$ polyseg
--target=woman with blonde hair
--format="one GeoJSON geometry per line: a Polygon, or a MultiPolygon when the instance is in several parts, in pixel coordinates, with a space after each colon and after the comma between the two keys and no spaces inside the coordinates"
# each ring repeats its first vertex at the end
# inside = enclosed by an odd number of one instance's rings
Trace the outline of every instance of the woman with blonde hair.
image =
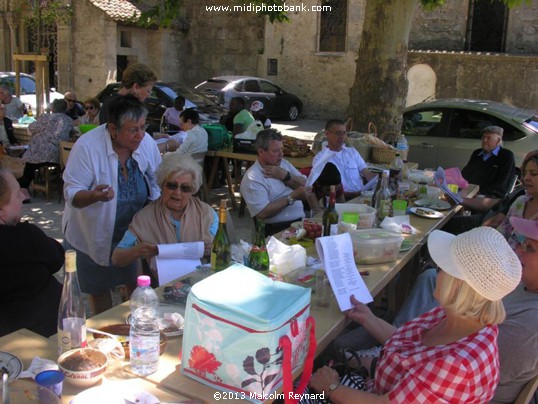
{"type": "Polygon", "coordinates": [[[416,402],[485,403],[493,397],[499,378],[499,361],[497,345],[498,324],[504,320],[505,312],[501,299],[517,287],[521,277],[521,265],[517,256],[499,232],[492,228],[480,227],[457,236],[441,231],[433,231],[428,238],[428,248],[431,256],[440,269],[434,295],[441,305],[406,323],[397,329],[374,315],[369,308],[351,297],[354,308],[345,313],[348,317],[359,323],[384,346],[376,366],[375,374],[362,391],[342,385],[338,373],[332,368],[322,367],[313,376],[309,385],[317,392],[324,392],[324,397],[335,403],[365,402],[369,403],[416,402]]]}

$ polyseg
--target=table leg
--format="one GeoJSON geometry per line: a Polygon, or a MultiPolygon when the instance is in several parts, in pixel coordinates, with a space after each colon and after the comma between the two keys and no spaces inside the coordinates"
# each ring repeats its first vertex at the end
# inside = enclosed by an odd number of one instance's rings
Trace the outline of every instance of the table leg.
{"type": "Polygon", "coordinates": [[[237,203],[235,197],[235,193],[233,181],[229,170],[229,165],[228,158],[224,157],[222,157],[225,169],[224,169],[226,177],[229,193],[231,200],[233,210],[237,210],[237,203]]]}
{"type": "Polygon", "coordinates": [[[218,168],[218,164],[220,157],[218,156],[213,156],[213,161],[211,169],[210,174],[208,181],[208,187],[210,191],[213,187],[213,184],[215,177],[217,173],[218,168]]]}

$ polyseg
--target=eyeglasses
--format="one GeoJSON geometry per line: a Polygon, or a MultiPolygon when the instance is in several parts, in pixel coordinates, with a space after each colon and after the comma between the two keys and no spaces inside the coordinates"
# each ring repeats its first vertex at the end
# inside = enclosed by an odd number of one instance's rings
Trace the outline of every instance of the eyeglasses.
{"type": "Polygon", "coordinates": [[[75,102],[77,101],[73,99],[69,99],[65,98],[66,102],[75,102]]]}
{"type": "Polygon", "coordinates": [[[132,127],[126,130],[127,133],[131,135],[135,135],[139,133],[140,132],[145,132],[149,126],[149,124],[144,124],[143,126],[139,127],[132,127]]]}
{"type": "Polygon", "coordinates": [[[194,191],[194,187],[190,184],[178,184],[174,182],[168,181],[164,183],[164,185],[167,189],[171,191],[175,191],[179,189],[183,193],[191,193],[194,191]]]}
{"type": "Polygon", "coordinates": [[[96,108],[93,106],[84,106],[84,109],[87,110],[93,110],[96,108]]]}

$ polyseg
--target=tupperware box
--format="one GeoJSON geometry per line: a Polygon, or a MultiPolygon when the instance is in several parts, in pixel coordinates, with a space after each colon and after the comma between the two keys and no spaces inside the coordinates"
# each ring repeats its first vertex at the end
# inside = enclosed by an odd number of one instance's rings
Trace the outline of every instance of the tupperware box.
{"type": "Polygon", "coordinates": [[[376,213],[376,209],[364,204],[342,203],[336,203],[335,208],[339,216],[339,221],[341,221],[344,212],[359,212],[359,220],[357,224],[357,229],[369,229],[373,227],[375,221],[376,213]]]}
{"type": "Polygon", "coordinates": [[[354,253],[354,259],[357,264],[373,264],[389,262],[396,260],[399,250],[404,238],[401,234],[391,232],[381,229],[366,229],[350,231],[354,253]]]}

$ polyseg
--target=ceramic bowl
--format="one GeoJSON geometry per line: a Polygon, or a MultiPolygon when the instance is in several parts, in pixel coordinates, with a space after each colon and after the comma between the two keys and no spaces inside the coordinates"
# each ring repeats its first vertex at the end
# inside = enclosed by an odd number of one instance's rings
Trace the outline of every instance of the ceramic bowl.
{"type": "Polygon", "coordinates": [[[65,380],[75,386],[82,387],[87,387],[92,386],[100,381],[106,369],[107,363],[107,355],[97,349],[85,348],[80,348],[68,351],[61,355],[58,360],[58,364],[60,369],[65,376],[65,380]]]}

